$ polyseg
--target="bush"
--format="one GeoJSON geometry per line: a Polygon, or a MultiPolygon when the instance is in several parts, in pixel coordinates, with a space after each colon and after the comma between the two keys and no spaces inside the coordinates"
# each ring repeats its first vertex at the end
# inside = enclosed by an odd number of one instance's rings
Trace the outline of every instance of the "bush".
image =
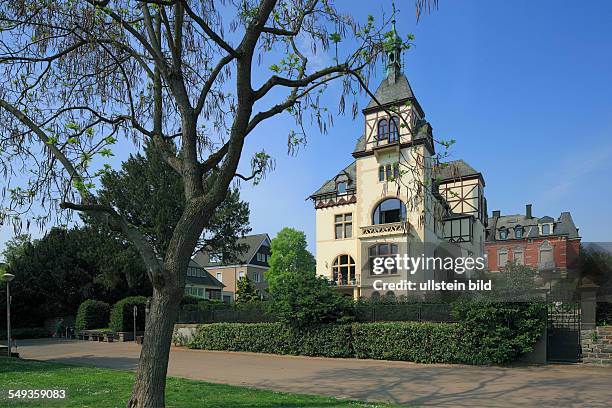
{"type": "Polygon", "coordinates": [[[125,298],[116,303],[113,307],[110,318],[110,328],[116,332],[130,332],[134,330],[134,322],[133,309],[135,305],[137,307],[136,326],[136,331],[144,331],[145,327],[145,311],[147,298],[143,296],[134,296],[125,298]]]}
{"type": "Polygon", "coordinates": [[[465,344],[460,325],[452,323],[408,322],[393,322],[391,323],[357,323],[352,326],[353,349],[356,357],[361,358],[408,361],[420,363],[464,363],[468,360],[466,354],[471,352],[469,345],[465,344]]]}
{"type": "MultiPolygon", "coordinates": [[[[11,328],[11,338],[20,340],[23,339],[27,339],[48,338],[51,334],[48,330],[43,327],[39,327],[35,328],[11,328]]],[[[4,331],[0,331],[0,338],[5,340],[7,336],[6,330],[2,330],[4,331]]]]}
{"type": "Polygon", "coordinates": [[[105,302],[90,299],[83,302],[79,307],[75,322],[75,328],[78,330],[96,329],[108,326],[110,306],[105,302]]]}
{"type": "Polygon", "coordinates": [[[300,327],[280,323],[258,323],[254,324],[234,323],[203,324],[198,327],[189,347],[211,350],[241,351],[331,357],[352,357],[434,363],[500,364],[515,360],[522,354],[532,351],[537,341],[541,338],[546,322],[545,305],[541,303],[502,303],[465,301],[453,305],[453,313],[461,323],[400,322],[308,325],[300,327]]]}
{"type": "Polygon", "coordinates": [[[184,295],[180,303],[181,306],[188,305],[197,305],[198,303],[201,299],[197,297],[190,295],[184,295]]]}
{"type": "Polygon", "coordinates": [[[272,310],[279,320],[289,325],[297,327],[330,323],[345,320],[353,315],[351,302],[342,296],[335,290],[329,286],[328,282],[324,278],[317,276],[313,273],[291,273],[278,280],[272,293],[273,297],[272,310]]]}
{"type": "Polygon", "coordinates": [[[612,325],[612,302],[597,302],[596,309],[596,324],[599,326],[612,325]]]}
{"type": "Polygon", "coordinates": [[[263,353],[334,357],[349,357],[353,355],[351,345],[351,325],[322,325],[299,329],[280,323],[259,323],[253,324],[231,323],[204,324],[198,327],[189,347],[199,349],[256,352],[263,353]]]}
{"type": "Polygon", "coordinates": [[[518,302],[514,303],[479,301],[463,301],[454,303],[452,313],[454,318],[461,321],[464,341],[469,344],[472,351],[469,363],[478,364],[501,364],[515,360],[520,355],[532,351],[536,343],[542,336],[546,323],[546,304],[536,302],[518,302]]]}

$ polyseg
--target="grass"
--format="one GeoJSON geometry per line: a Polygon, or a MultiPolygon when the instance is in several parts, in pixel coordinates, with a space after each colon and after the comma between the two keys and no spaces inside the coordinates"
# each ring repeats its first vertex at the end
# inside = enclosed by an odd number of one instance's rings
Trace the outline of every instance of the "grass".
{"type": "MultiPolygon", "coordinates": [[[[129,397],[134,376],[132,372],[53,363],[30,360],[12,359],[0,357],[0,406],[17,407],[123,407],[129,397]],[[64,389],[67,397],[62,400],[22,400],[8,399],[8,390],[36,390],[64,389]]],[[[379,403],[368,403],[315,396],[281,393],[236,386],[222,385],[171,377],[167,379],[166,398],[166,406],[186,408],[192,407],[203,408],[257,408],[266,407],[275,408],[286,407],[323,408],[350,407],[389,408],[398,406],[379,403]]]]}

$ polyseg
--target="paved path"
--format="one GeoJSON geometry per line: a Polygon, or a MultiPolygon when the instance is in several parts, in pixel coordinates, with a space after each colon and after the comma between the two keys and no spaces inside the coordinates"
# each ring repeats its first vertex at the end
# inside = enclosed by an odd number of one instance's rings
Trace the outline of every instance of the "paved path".
{"type": "MultiPolygon", "coordinates": [[[[579,365],[520,366],[511,368],[414,364],[414,363],[365,360],[314,358],[243,353],[211,352],[172,348],[169,375],[213,382],[308,394],[313,394],[372,401],[384,401],[421,406],[456,407],[510,407],[515,408],[538,407],[612,407],[612,368],[590,367],[579,365]]],[[[131,370],[137,366],[140,347],[131,343],[107,343],[43,339],[19,341],[19,353],[26,358],[131,370]]]]}

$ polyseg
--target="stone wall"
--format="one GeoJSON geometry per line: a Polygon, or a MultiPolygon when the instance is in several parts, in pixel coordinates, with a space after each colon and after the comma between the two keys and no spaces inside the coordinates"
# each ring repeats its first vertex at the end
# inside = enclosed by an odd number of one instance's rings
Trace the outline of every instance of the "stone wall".
{"type": "Polygon", "coordinates": [[[588,364],[607,365],[612,365],[612,326],[601,326],[591,330],[581,330],[582,358],[583,362],[588,364]]]}

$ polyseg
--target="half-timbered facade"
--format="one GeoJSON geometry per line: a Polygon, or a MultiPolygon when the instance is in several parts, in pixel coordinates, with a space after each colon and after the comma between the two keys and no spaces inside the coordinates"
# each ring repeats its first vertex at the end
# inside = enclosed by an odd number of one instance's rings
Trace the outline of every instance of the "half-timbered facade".
{"type": "MultiPolygon", "coordinates": [[[[419,271],[420,276],[409,276],[407,271],[391,270],[379,275],[372,273],[372,258],[397,255],[414,257],[427,256],[482,256],[484,252],[484,230],[487,220],[486,201],[484,195],[484,177],[463,161],[437,163],[432,128],[425,118],[425,114],[401,68],[400,59],[401,46],[398,38],[395,49],[388,56],[387,74],[363,112],[363,134],[357,141],[353,154],[354,160],[311,195],[316,211],[316,246],[317,272],[326,277],[345,293],[356,297],[389,294],[376,289],[373,284],[375,280],[395,281],[408,278],[427,279],[427,271],[419,271]]],[[[400,291],[389,291],[396,295],[407,294],[400,291]]]]}

